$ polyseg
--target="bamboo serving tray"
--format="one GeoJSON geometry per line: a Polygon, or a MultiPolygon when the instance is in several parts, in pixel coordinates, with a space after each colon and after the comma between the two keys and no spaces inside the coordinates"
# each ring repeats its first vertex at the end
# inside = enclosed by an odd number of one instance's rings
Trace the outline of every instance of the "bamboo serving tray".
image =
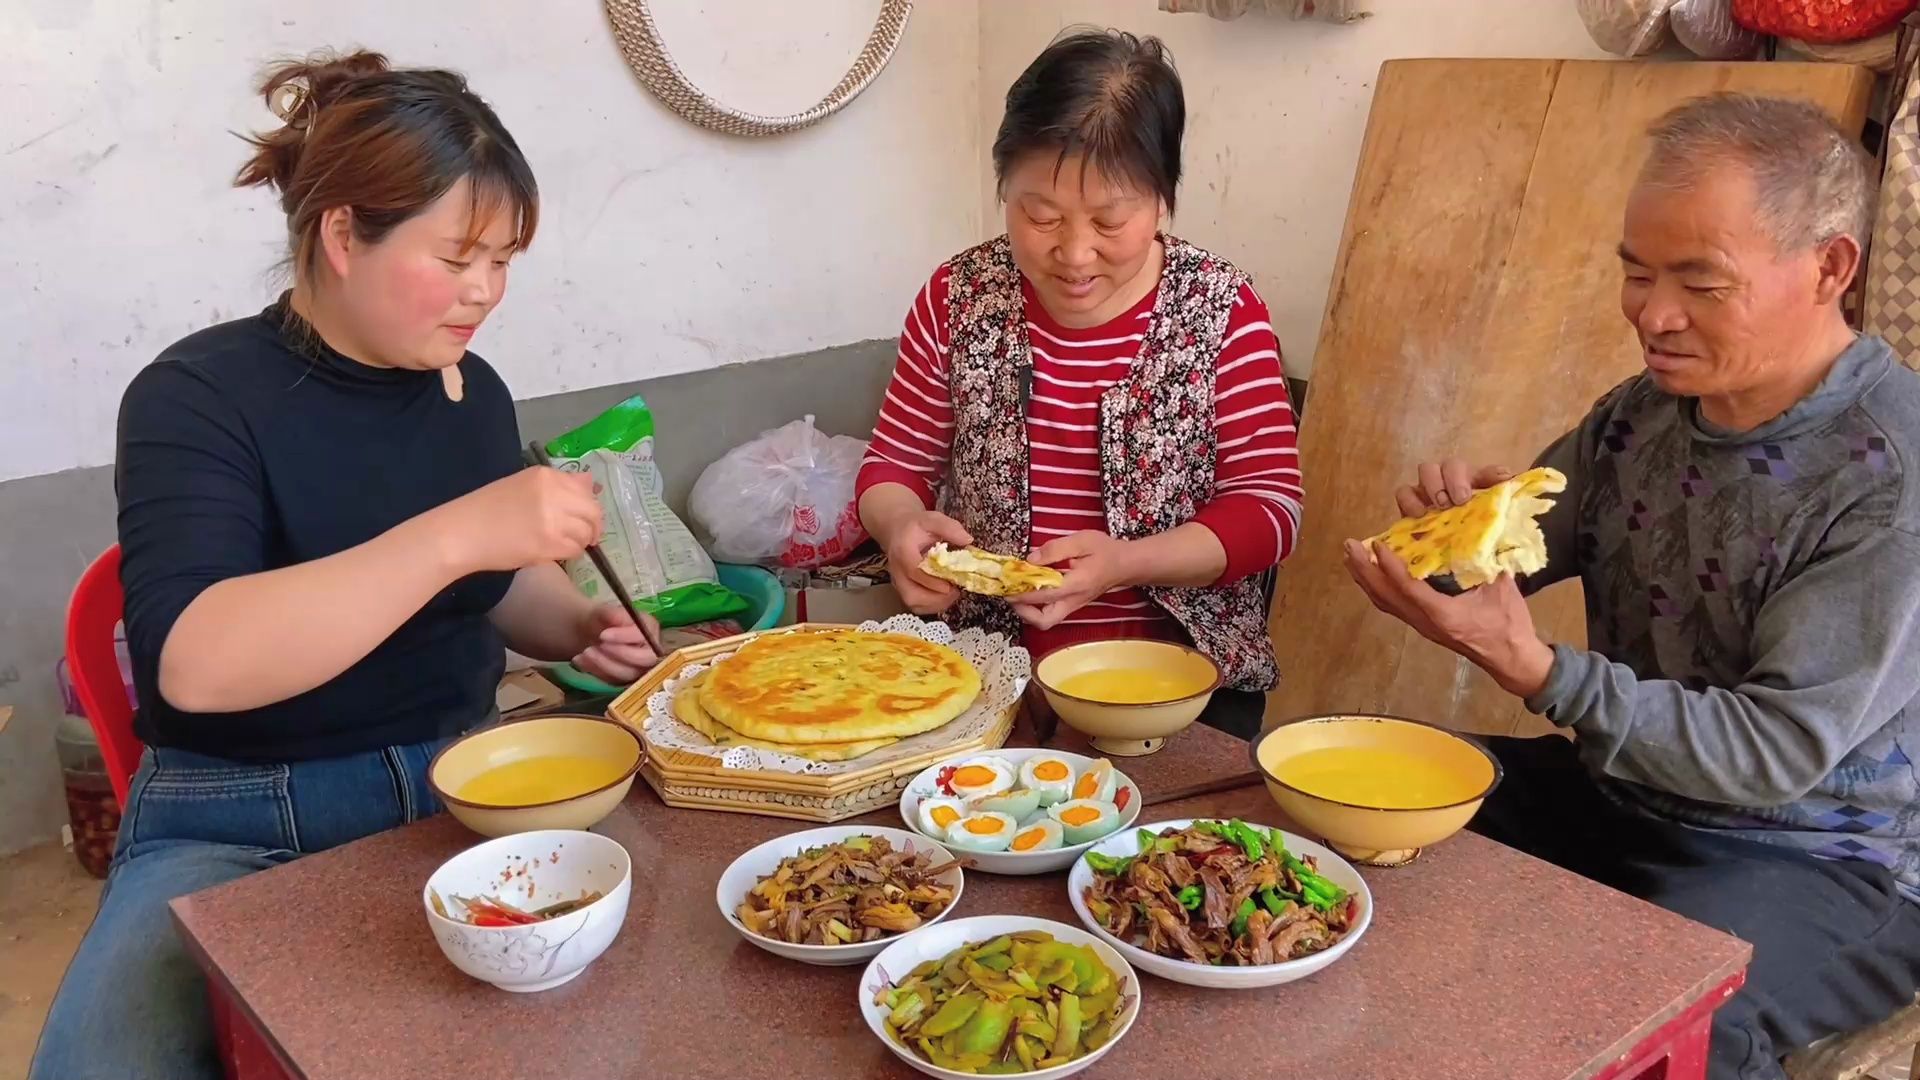
{"type": "Polygon", "coordinates": [[[733,650],[762,634],[853,628],[842,624],[805,623],[748,633],[678,649],[618,697],[608,706],[608,716],[640,734],[645,752],[640,774],[668,806],[741,813],[819,822],[836,822],[894,805],[911,778],[934,763],[953,755],[999,749],[1009,737],[1019,706],[1018,698],[998,714],[996,721],[979,736],[904,754],[886,746],[855,762],[872,761],[864,767],[829,775],[821,775],[723,767],[717,752],[712,757],[678,748],[656,746],[647,736],[648,699],[687,666],[733,650]]]}

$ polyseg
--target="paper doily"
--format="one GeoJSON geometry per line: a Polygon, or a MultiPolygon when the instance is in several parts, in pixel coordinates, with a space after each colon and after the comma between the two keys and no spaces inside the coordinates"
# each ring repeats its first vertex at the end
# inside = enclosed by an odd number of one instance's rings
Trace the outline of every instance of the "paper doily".
{"type": "MultiPolygon", "coordinates": [[[[997,717],[1018,701],[1030,676],[1030,656],[1024,647],[1010,643],[1003,635],[972,628],[957,632],[943,622],[928,622],[910,614],[899,614],[881,622],[865,621],[855,629],[913,636],[953,648],[979,671],[982,683],[981,694],[963,714],[937,729],[904,739],[851,761],[819,762],[779,752],[740,746],[723,748],[675,718],[670,703],[685,681],[733,654],[724,653],[707,662],[686,665],[648,698],[644,732],[651,745],[716,758],[723,768],[828,776],[866,770],[889,760],[914,755],[933,748],[978,737],[992,727],[997,717]]],[[[794,630],[774,630],[767,633],[790,633],[794,630]]]]}

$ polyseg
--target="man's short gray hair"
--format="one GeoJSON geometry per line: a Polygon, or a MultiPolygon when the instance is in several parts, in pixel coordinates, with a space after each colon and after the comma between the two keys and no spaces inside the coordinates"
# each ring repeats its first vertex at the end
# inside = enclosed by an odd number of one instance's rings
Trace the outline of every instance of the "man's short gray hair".
{"type": "Polygon", "coordinates": [[[1721,92],[1693,100],[1665,114],[1649,128],[1650,151],[1640,181],[1663,187],[1684,188],[1714,167],[1734,162],[1747,168],[1753,177],[1761,226],[1782,251],[1799,251],[1845,234],[1864,245],[1872,226],[1874,185],[1868,155],[1820,107],[1809,102],[1721,92]]]}

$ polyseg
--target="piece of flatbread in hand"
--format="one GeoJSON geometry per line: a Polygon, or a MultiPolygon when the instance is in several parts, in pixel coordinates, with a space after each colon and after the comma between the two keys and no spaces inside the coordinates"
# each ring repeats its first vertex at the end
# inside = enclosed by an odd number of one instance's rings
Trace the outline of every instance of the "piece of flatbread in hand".
{"type": "Polygon", "coordinates": [[[1414,579],[1429,580],[1439,588],[1448,577],[1460,591],[1493,582],[1503,572],[1526,576],[1547,566],[1545,539],[1535,519],[1552,507],[1554,501],[1543,496],[1564,492],[1567,478],[1555,469],[1541,467],[1532,469],[1476,493],[1462,506],[1434,510],[1417,518],[1404,518],[1366,543],[1378,542],[1402,559],[1414,579]]]}
{"type": "Polygon", "coordinates": [[[1060,571],[1010,556],[997,554],[973,547],[953,549],[943,542],[934,544],[927,552],[919,568],[930,575],[955,584],[970,592],[991,596],[1011,596],[1061,585],[1065,578],[1060,571]]]}
{"type": "Polygon", "coordinates": [[[1060,571],[1008,555],[999,555],[974,548],[948,548],[947,544],[934,544],[920,560],[920,569],[929,575],[953,582],[965,590],[986,596],[1015,596],[1041,588],[1055,588],[1067,579],[1060,571]]]}

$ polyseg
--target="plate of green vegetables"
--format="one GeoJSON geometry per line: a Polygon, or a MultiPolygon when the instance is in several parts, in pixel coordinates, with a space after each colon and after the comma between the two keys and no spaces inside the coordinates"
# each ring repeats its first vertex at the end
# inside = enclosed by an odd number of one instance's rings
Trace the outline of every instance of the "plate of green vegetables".
{"type": "Polygon", "coordinates": [[[987,1075],[1016,1075],[1042,1080],[1067,1076],[1092,1066],[1126,1035],[1140,1012],[1139,978],[1121,953],[1086,931],[1048,920],[1021,916],[983,916],[943,922],[897,940],[874,959],[861,982],[860,1004],[870,1029],[896,1056],[926,1075],[945,1078],[987,1075]]]}
{"type": "Polygon", "coordinates": [[[1191,985],[1225,990],[1276,986],[1312,975],[1352,949],[1372,923],[1373,903],[1366,883],[1352,866],[1328,848],[1280,830],[1235,819],[1189,819],[1156,822],[1112,836],[1086,851],[1068,876],[1069,899],[1084,925],[1141,971],[1191,985]]]}

